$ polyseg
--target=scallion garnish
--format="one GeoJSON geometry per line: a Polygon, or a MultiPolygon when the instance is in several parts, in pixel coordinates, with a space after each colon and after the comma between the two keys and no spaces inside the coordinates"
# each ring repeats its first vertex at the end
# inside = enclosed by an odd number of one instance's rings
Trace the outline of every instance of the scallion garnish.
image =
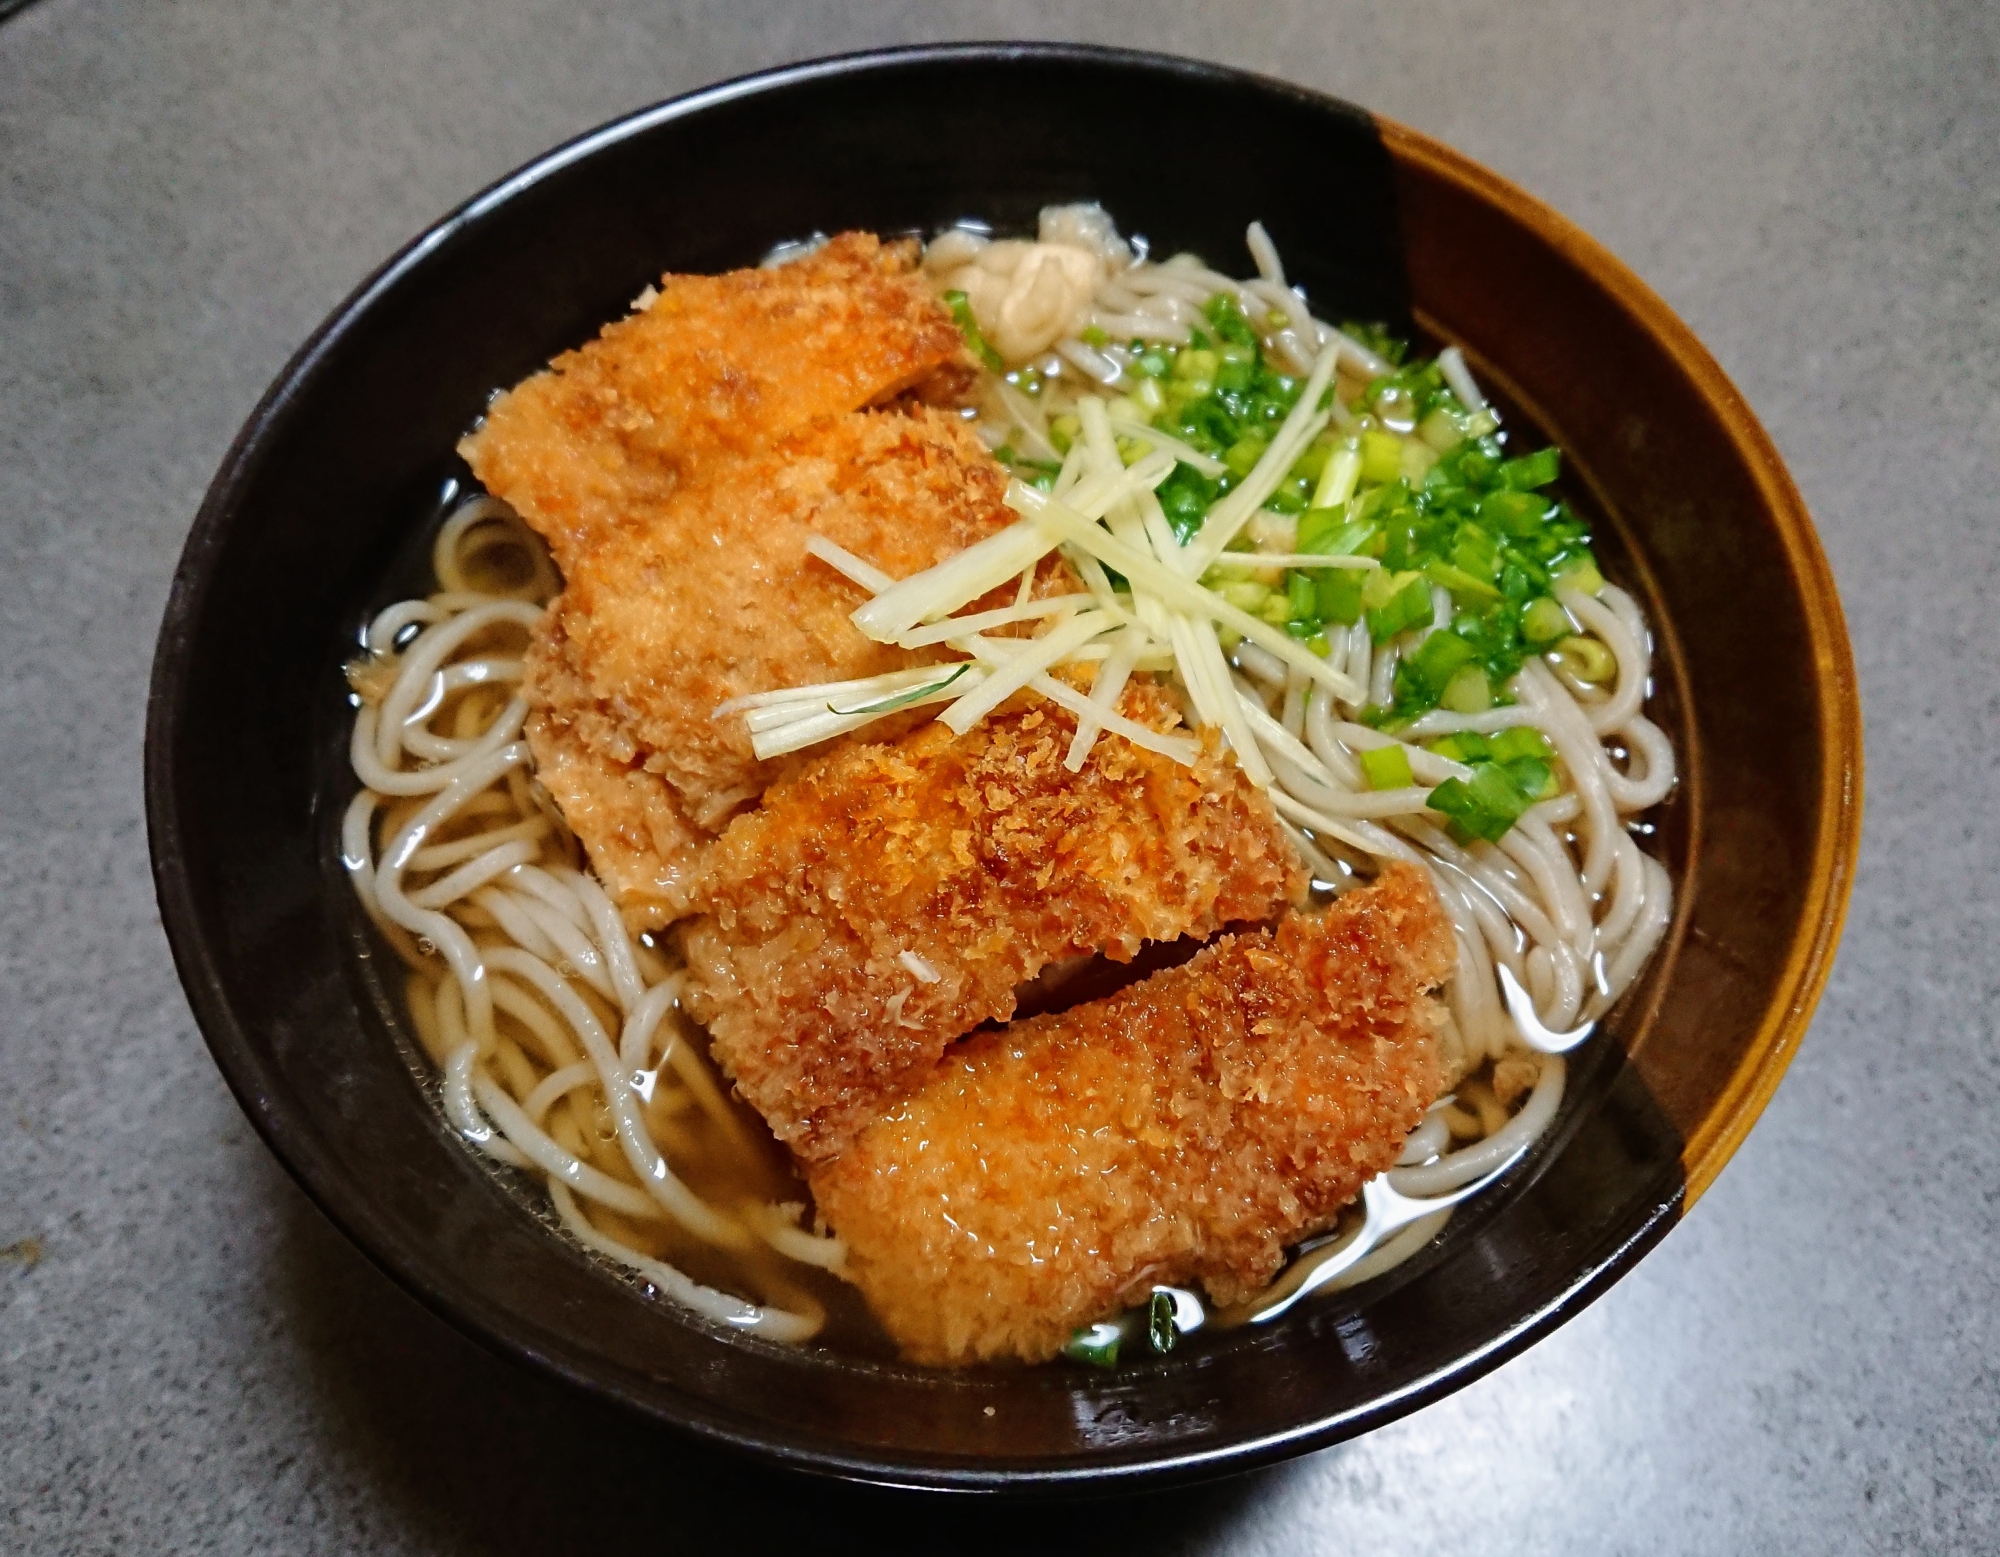
{"type": "Polygon", "coordinates": [[[1120,1327],[1112,1323],[1101,1322],[1078,1328],[1063,1348],[1063,1355],[1073,1360],[1104,1369],[1115,1368],[1123,1335],[1120,1327]]]}
{"type": "Polygon", "coordinates": [[[953,289],[943,293],[943,299],[971,351],[991,370],[999,372],[1004,368],[1004,363],[998,352],[986,341],[975,319],[967,294],[961,290],[953,289]]]}
{"type": "Polygon", "coordinates": [[[1406,788],[1415,784],[1414,776],[1406,753],[1401,746],[1392,744],[1359,753],[1363,769],[1372,790],[1379,791],[1406,788]]]}
{"type": "Polygon", "coordinates": [[[1153,1352],[1164,1354],[1172,1350],[1179,1336],[1175,1322],[1175,1303],[1172,1293],[1162,1290],[1152,1292],[1148,1310],[1147,1338],[1153,1352]]]}

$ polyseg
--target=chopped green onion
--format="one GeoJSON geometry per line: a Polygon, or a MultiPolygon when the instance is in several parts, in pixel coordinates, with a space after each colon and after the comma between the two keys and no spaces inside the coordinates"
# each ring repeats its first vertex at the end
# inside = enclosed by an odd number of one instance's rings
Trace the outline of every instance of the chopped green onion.
{"type": "Polygon", "coordinates": [[[1315,614],[1322,620],[1345,626],[1352,626],[1361,619],[1363,586],[1370,574],[1356,569],[1329,569],[1319,572],[1316,584],[1315,614]]]}
{"type": "Polygon", "coordinates": [[[1560,454],[1554,447],[1548,447],[1527,456],[1507,461],[1500,466],[1498,474],[1501,485],[1517,491],[1527,491],[1543,487],[1557,480],[1560,474],[1560,454]]]}
{"type": "Polygon", "coordinates": [[[1447,779],[1433,790],[1426,805],[1449,819],[1454,835],[1465,841],[1477,838],[1497,843],[1534,801],[1532,796],[1524,792],[1508,767],[1489,761],[1473,762],[1471,780],[1447,779]]]}
{"type": "Polygon", "coordinates": [[[1116,1368],[1122,1334],[1120,1327],[1115,1324],[1101,1322],[1093,1325],[1078,1328],[1063,1348],[1063,1354],[1073,1360],[1104,1369],[1116,1368]]]}
{"type": "MultiPolygon", "coordinates": [[[[1505,690],[1529,654],[1555,652],[1565,669],[1579,675],[1601,668],[1601,656],[1586,648],[1565,656],[1562,646],[1584,635],[1554,596],[1561,587],[1597,594],[1604,584],[1590,550],[1590,530],[1550,486],[1562,477],[1562,457],[1552,448],[1517,453],[1490,409],[1472,409],[1459,400],[1435,359],[1410,359],[1406,344],[1377,326],[1345,325],[1393,366],[1367,387],[1354,409],[1371,413],[1352,437],[1325,433],[1302,448],[1263,506],[1270,514],[1297,515],[1295,551],[1311,555],[1369,557],[1382,565],[1375,571],[1294,570],[1278,591],[1222,573],[1203,581],[1249,613],[1328,653],[1323,631],[1365,621],[1377,643],[1432,622],[1435,587],[1449,592],[1452,634],[1471,649],[1438,649],[1462,661],[1425,675],[1400,664],[1390,705],[1364,715],[1379,727],[1397,728],[1436,706],[1486,707],[1510,700],[1505,690]]],[[[1136,341],[1120,407],[1216,464],[1177,466],[1155,492],[1176,539],[1185,544],[1200,532],[1213,508],[1246,479],[1297,402],[1304,385],[1266,358],[1253,323],[1230,295],[1219,295],[1204,305],[1186,346],[1136,341]]],[[[1064,453],[1082,435],[1075,416],[1052,417],[1049,438],[1064,453]]],[[[1024,479],[1046,488],[1050,475],[1016,458],[1011,462],[1024,479]]],[[[1031,369],[1017,369],[1008,380],[1032,394],[1031,369]]],[[[1120,441],[1121,458],[1137,456],[1141,442],[1120,441]]]]}
{"type": "Polygon", "coordinates": [[[1092,325],[1087,327],[1080,333],[1080,339],[1086,344],[1094,348],[1100,348],[1109,344],[1109,337],[1100,327],[1092,325]]]}
{"type": "Polygon", "coordinates": [[[1476,732],[1460,732],[1428,742],[1426,749],[1449,760],[1465,764],[1486,758],[1489,754],[1489,742],[1476,732]]]}
{"type": "Polygon", "coordinates": [[[1466,437],[1466,422],[1459,414],[1441,403],[1434,407],[1417,426],[1417,435],[1439,454],[1447,453],[1466,437]]]}
{"type": "Polygon", "coordinates": [[[1397,572],[1385,567],[1364,572],[1363,605],[1370,610],[1381,609],[1413,580],[1420,580],[1421,575],[1409,571],[1397,572]]]}
{"type": "Polygon", "coordinates": [[[828,712],[842,716],[886,713],[909,705],[949,687],[973,667],[974,662],[967,661],[962,663],[947,676],[937,682],[923,685],[909,691],[878,702],[847,709],[837,708],[830,703],[826,705],[828,712]]]}
{"type": "Polygon", "coordinates": [[[1434,693],[1440,693],[1459,671],[1475,658],[1477,651],[1465,638],[1451,631],[1442,631],[1429,635],[1406,662],[1409,670],[1421,678],[1426,687],[1434,693]]]}
{"type": "Polygon", "coordinates": [[[943,299],[969,348],[984,365],[996,372],[1002,370],[1004,363],[998,352],[986,341],[975,319],[967,294],[961,290],[954,289],[946,292],[943,299]]]}
{"type": "Polygon", "coordinates": [[[1311,574],[1300,571],[1294,571],[1288,576],[1287,591],[1290,618],[1295,620],[1313,617],[1316,613],[1317,595],[1316,585],[1311,574]]]}
{"type": "Polygon", "coordinates": [[[1538,758],[1524,757],[1508,762],[1506,766],[1517,787],[1534,802],[1552,798],[1561,791],[1551,763],[1538,758]]]}
{"type": "Polygon", "coordinates": [[[1212,383],[1215,375],[1220,366],[1220,356],[1212,350],[1189,348],[1178,352],[1172,364],[1172,377],[1182,380],[1198,380],[1212,383]]]}
{"type": "Polygon", "coordinates": [[[1361,472],[1362,460],[1358,450],[1351,448],[1342,448],[1327,463],[1311,502],[1313,508],[1342,509],[1353,493],[1361,472]]]}
{"type": "Polygon", "coordinates": [[[1493,706],[1493,698],[1488,675],[1483,666],[1468,664],[1459,670],[1445,686],[1439,697],[1439,704],[1449,711],[1461,713],[1481,712],[1493,706]]]}
{"type": "Polygon", "coordinates": [[[1237,578],[1226,580],[1213,586],[1215,592],[1232,605],[1253,615],[1258,614],[1273,597],[1270,587],[1256,581],[1237,578]]]}
{"type": "Polygon", "coordinates": [[[1586,595],[1597,596],[1606,585],[1593,559],[1586,555],[1582,558],[1564,563],[1555,573],[1553,582],[1556,587],[1575,590],[1586,595]]]}
{"type": "Polygon", "coordinates": [[[1172,1294],[1163,1290],[1155,1290],[1151,1296],[1148,1312],[1147,1338],[1153,1351],[1163,1354],[1172,1351],[1178,1337],[1178,1332],[1175,1323],[1175,1306],[1172,1294]]]}
{"type": "Polygon", "coordinates": [[[1372,429],[1362,434],[1360,450],[1361,460],[1360,477],[1364,482],[1385,483],[1395,480],[1401,473],[1403,440],[1393,433],[1372,429]]]}
{"type": "Polygon", "coordinates": [[[1392,364],[1400,364],[1408,353],[1408,342],[1392,334],[1384,323],[1348,320],[1341,323],[1339,327],[1342,333],[1392,364]]]}
{"type": "Polygon", "coordinates": [[[1411,787],[1416,782],[1406,753],[1400,744],[1392,744],[1360,752],[1360,759],[1371,790],[1380,791],[1411,787]]]}
{"type": "Polygon", "coordinates": [[[1368,610],[1367,616],[1371,637],[1375,643],[1381,644],[1409,629],[1429,625],[1433,619],[1433,607],[1427,582],[1420,576],[1415,576],[1382,607],[1368,610]]]}
{"type": "Polygon", "coordinates": [[[1243,437],[1226,450],[1222,456],[1223,461],[1238,478],[1248,475],[1257,464],[1268,446],[1268,440],[1260,433],[1254,432],[1243,437]]]}
{"type": "Polygon", "coordinates": [[[1413,487],[1420,487],[1432,467],[1438,463],[1439,456],[1428,444],[1417,438],[1405,438],[1399,453],[1399,474],[1413,487]]]}
{"type": "Polygon", "coordinates": [[[1558,601],[1548,596],[1541,596],[1529,602],[1522,614],[1522,636],[1529,645],[1539,648],[1553,643],[1574,633],[1576,625],[1558,601]]]}
{"type": "Polygon", "coordinates": [[[1548,499],[1533,491],[1503,490],[1487,494],[1480,500],[1477,511],[1480,522],[1510,536],[1525,538],[1536,534],[1554,506],[1548,499]]]}
{"type": "Polygon", "coordinates": [[[1494,602],[1502,599],[1502,592],[1488,581],[1475,577],[1464,569],[1448,562],[1434,561],[1426,565],[1424,572],[1431,580],[1441,585],[1453,594],[1455,602],[1462,605],[1476,601],[1494,602]]]}
{"type": "Polygon", "coordinates": [[[1553,750],[1546,738],[1537,730],[1528,726],[1512,726],[1484,740],[1483,744],[1495,760],[1510,762],[1521,759],[1531,759],[1547,763],[1553,760],[1553,750]]]}
{"type": "Polygon", "coordinates": [[[1366,521],[1346,522],[1344,507],[1314,507],[1307,510],[1300,516],[1296,544],[1300,552],[1331,556],[1354,555],[1362,543],[1374,533],[1376,526],[1366,521]]]}
{"type": "Polygon", "coordinates": [[[1609,681],[1616,675],[1617,661],[1610,651],[1596,638],[1580,635],[1572,635],[1561,640],[1552,652],[1576,678],[1592,685],[1609,681]]]}

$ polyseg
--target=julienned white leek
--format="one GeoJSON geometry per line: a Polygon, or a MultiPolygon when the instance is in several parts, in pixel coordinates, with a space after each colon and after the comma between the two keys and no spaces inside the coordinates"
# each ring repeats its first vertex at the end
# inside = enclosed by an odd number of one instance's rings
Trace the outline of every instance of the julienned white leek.
{"type": "Polygon", "coordinates": [[[1256,642],[1323,685],[1342,701],[1359,702],[1365,697],[1364,689],[1279,629],[1247,613],[1153,557],[1129,547],[1064,504],[1016,481],[1008,492],[1007,504],[1058,538],[1072,543],[1125,576],[1135,590],[1156,594],[1167,606],[1220,622],[1256,642]]]}
{"type": "Polygon", "coordinates": [[[1138,628],[1128,628],[1120,636],[1106,660],[1101,664],[1091,687],[1089,701],[1096,712],[1088,716],[1080,715],[1077,730],[1065,759],[1065,767],[1072,772],[1080,771],[1104,725],[1103,715],[1113,714],[1131,673],[1149,644],[1147,636],[1138,628]]]}
{"type": "MultiPolygon", "coordinates": [[[[974,544],[938,565],[889,586],[851,615],[855,626],[879,642],[893,642],[920,624],[946,616],[1016,576],[1056,548],[1057,542],[1035,526],[1018,523],[974,544]]],[[[1176,463],[1170,455],[1158,452],[1113,475],[1095,475],[1078,482],[1068,495],[1071,509],[1093,520],[1141,486],[1151,489],[1167,478],[1176,463]]]]}
{"type": "Polygon", "coordinates": [[[1008,697],[1025,686],[1038,675],[1066,659],[1073,650],[1117,625],[1117,619],[1107,612],[1088,612],[1066,621],[1037,638],[1026,641],[1007,663],[994,669],[981,684],[954,703],[939,717],[955,734],[963,734],[1008,697]]]}

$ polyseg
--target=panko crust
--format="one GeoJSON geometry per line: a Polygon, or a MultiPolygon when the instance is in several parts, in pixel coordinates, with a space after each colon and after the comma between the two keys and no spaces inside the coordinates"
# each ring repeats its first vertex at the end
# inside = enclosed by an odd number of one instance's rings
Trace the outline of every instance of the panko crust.
{"type": "Polygon", "coordinates": [[[666,275],[656,299],[498,398],[481,425],[459,448],[486,489],[507,501],[546,538],[564,572],[601,537],[652,509],[700,470],[765,448],[814,420],[909,396],[947,404],[970,386],[976,370],[954,321],[915,266],[913,248],[863,233],[844,233],[792,264],[711,275],[666,275]]]}
{"type": "MultiPolygon", "coordinates": [[[[1267,800],[1210,741],[1193,769],[1109,735],[1099,740],[1080,774],[1063,767],[1076,720],[1057,707],[1021,697],[959,738],[935,722],[895,742],[840,749],[766,793],[760,808],[737,819],[714,848],[684,937],[689,1010],[709,1027],[716,1057],[781,1140],[807,1161],[837,1156],[864,1126],[924,1081],[949,1044],[983,1022],[1009,1019],[1019,987],[1052,961],[1093,951],[1128,962],[1145,942],[1208,936],[1229,923],[1262,922],[1302,896],[1307,882],[1267,800]]],[[[1126,716],[1164,731],[1178,720],[1160,689],[1142,676],[1127,689],[1126,716]]]]}
{"type": "MultiPolygon", "coordinates": [[[[616,860],[600,874],[634,927],[658,927],[679,916],[709,839],[775,780],[820,758],[818,749],[770,761],[757,760],[741,717],[714,718],[716,707],[745,693],[870,676],[944,658],[943,648],[910,651],[868,639],[849,619],[868,594],[805,550],[821,535],[899,578],[931,567],[1009,523],[1003,471],[959,419],[919,407],[911,412],[853,413],[816,422],[763,453],[719,466],[665,498],[651,514],[608,535],[580,561],[532,639],[524,690],[547,730],[560,729],[577,770],[627,774],[652,809],[670,808],[681,828],[653,827],[654,858],[642,858],[602,826],[595,812],[573,814],[564,793],[549,785],[594,861],[616,860]],[[666,893],[623,889],[614,880],[675,882],[666,893]]],[[[915,713],[869,726],[856,740],[888,740],[931,715],[915,713]]],[[[1053,558],[1042,569],[1045,594],[1077,587],[1066,566],[1053,558]]]]}
{"type": "MultiPolygon", "coordinates": [[[[588,704],[548,695],[545,680],[543,705],[530,714],[524,730],[535,758],[535,776],[554,801],[566,825],[585,846],[594,873],[633,930],[667,925],[687,912],[691,893],[714,837],[688,821],[671,787],[658,775],[635,763],[619,761],[588,741],[562,710],[588,704]]],[[[530,645],[530,674],[562,679],[564,669],[545,638],[530,645]]]]}
{"type": "Polygon", "coordinates": [[[1446,1083],[1437,1036],[1444,1009],[1431,992],[1454,967],[1454,934],[1427,876],[1413,866],[1390,865],[1375,885],[1349,894],[1321,913],[1293,913],[1272,929],[1222,936],[1194,958],[1102,1001],[977,1035],[950,1053],[916,1094],[867,1127],[844,1155],[809,1172],[820,1216],[849,1247],[847,1271],[891,1336],[912,1360],[943,1366],[1053,1356],[1078,1327],[1130,1306],[1153,1285],[1201,1283],[1216,1302],[1233,1305],[1260,1290],[1281,1266],[1284,1248],[1330,1226],[1369,1178],[1393,1165],[1405,1138],[1446,1083]]]}

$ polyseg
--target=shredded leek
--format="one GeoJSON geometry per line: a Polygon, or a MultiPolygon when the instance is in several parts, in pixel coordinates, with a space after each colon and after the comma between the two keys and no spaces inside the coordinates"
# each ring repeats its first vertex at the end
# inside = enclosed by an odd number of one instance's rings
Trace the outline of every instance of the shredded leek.
{"type": "Polygon", "coordinates": [[[929,697],[951,686],[973,668],[973,662],[967,661],[960,664],[942,679],[880,701],[851,708],[839,708],[830,703],[825,705],[828,712],[844,717],[867,714],[879,714],[894,711],[929,697]]]}

